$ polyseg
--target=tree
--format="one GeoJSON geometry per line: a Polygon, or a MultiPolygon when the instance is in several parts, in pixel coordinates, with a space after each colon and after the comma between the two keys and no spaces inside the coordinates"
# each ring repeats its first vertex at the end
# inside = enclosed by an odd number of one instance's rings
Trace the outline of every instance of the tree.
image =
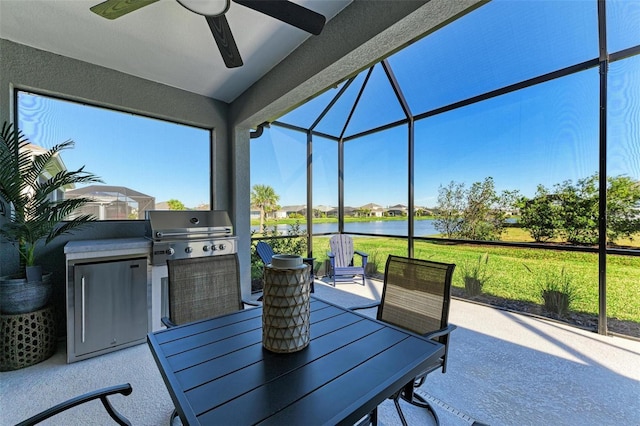
{"type": "Polygon", "coordinates": [[[499,200],[496,194],[492,177],[488,177],[482,182],[474,182],[471,186],[466,195],[466,204],[463,214],[463,219],[460,232],[462,238],[477,240],[487,240],[498,239],[502,232],[505,213],[495,208],[499,200]]]}
{"type": "Polygon", "coordinates": [[[367,208],[359,208],[354,211],[357,213],[357,216],[367,217],[371,216],[371,214],[372,210],[367,208]]]}
{"type": "Polygon", "coordinates": [[[186,208],[184,204],[180,201],[175,199],[169,199],[167,203],[170,211],[171,210],[186,210],[186,208]]]}
{"type": "MultiPolygon", "coordinates": [[[[554,189],[551,193],[543,186],[539,185],[534,199],[522,197],[519,201],[521,212],[521,223],[531,234],[536,241],[545,241],[562,233],[567,241],[573,244],[584,245],[597,244],[599,239],[598,219],[599,215],[599,173],[580,180],[575,184],[570,180],[554,185],[554,189]]],[[[634,234],[640,232],[640,182],[624,176],[607,177],[607,239],[612,242],[622,237],[630,237],[634,234]]]]}
{"type": "Polygon", "coordinates": [[[463,219],[464,201],[465,195],[464,184],[451,181],[446,187],[440,186],[438,192],[438,203],[436,207],[437,212],[435,215],[434,228],[449,238],[455,237],[460,230],[463,219]]]}
{"type": "Polygon", "coordinates": [[[260,232],[264,232],[264,223],[265,213],[270,212],[277,208],[277,202],[279,201],[279,197],[271,186],[259,184],[255,184],[252,188],[250,198],[251,205],[254,206],[260,210],[260,232]]]}
{"type": "Polygon", "coordinates": [[[640,181],[634,180],[626,176],[608,177],[607,202],[607,236],[609,241],[614,241],[622,237],[630,237],[636,233],[640,233],[640,181]]]}
{"type": "Polygon", "coordinates": [[[596,174],[589,177],[581,179],[574,185],[570,179],[554,186],[555,190],[555,196],[560,204],[559,215],[562,229],[568,242],[573,244],[584,245],[597,244],[598,240],[598,175],[596,174]]]}
{"type": "Polygon", "coordinates": [[[499,239],[504,227],[507,208],[511,207],[518,193],[505,191],[501,195],[496,194],[493,178],[488,176],[483,182],[474,182],[467,191],[462,183],[450,182],[447,187],[440,186],[439,190],[436,220],[433,226],[448,238],[460,238],[485,241],[499,239]]]}
{"type": "Polygon", "coordinates": [[[537,242],[542,242],[547,241],[556,237],[561,226],[560,217],[560,207],[554,195],[550,193],[548,189],[542,185],[538,185],[534,199],[529,199],[521,196],[517,203],[520,210],[520,219],[519,221],[523,228],[528,230],[532,238],[537,242]]]}

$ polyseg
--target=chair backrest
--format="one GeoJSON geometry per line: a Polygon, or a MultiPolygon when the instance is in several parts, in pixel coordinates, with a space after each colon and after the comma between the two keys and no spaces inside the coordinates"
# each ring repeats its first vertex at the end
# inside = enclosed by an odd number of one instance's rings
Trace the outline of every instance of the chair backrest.
{"type": "Polygon", "coordinates": [[[344,234],[339,234],[331,237],[329,242],[331,251],[335,256],[335,267],[345,267],[349,266],[352,262],[354,254],[353,239],[349,236],[344,234]]]}
{"type": "Polygon", "coordinates": [[[213,317],[237,311],[243,309],[241,294],[239,270],[237,254],[171,260],[168,260],[169,314],[171,321],[179,325],[190,322],[213,317]]]}
{"type": "MultiPolygon", "coordinates": [[[[383,292],[377,315],[378,319],[406,329],[422,335],[444,328],[448,325],[448,318],[451,293],[451,282],[455,265],[424,260],[390,255],[387,260],[385,271],[383,292]]],[[[446,344],[446,339],[440,339],[441,343],[446,344]]]]}
{"type": "Polygon", "coordinates": [[[266,265],[271,263],[272,257],[274,254],[272,247],[267,243],[263,241],[259,241],[256,246],[256,251],[262,262],[266,265]]]}

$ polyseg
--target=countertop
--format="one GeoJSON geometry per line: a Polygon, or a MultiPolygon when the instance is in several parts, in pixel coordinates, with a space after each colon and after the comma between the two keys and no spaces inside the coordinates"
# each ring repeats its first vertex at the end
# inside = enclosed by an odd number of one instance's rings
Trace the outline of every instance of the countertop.
{"type": "Polygon", "coordinates": [[[71,241],[66,244],[63,251],[68,259],[80,259],[119,256],[146,256],[150,254],[151,246],[151,241],[143,237],[137,238],[121,238],[71,241]]]}

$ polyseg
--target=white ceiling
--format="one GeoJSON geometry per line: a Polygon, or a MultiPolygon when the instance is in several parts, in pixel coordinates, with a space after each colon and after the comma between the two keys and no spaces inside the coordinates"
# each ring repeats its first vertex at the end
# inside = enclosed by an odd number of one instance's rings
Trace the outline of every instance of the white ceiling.
{"type": "MultiPolygon", "coordinates": [[[[173,0],[162,0],[114,20],[106,20],[88,9],[102,0],[0,0],[0,37],[5,39],[112,69],[227,102],[231,102],[295,49],[311,35],[299,29],[232,2],[226,16],[244,63],[241,68],[229,69],[225,67],[205,18],[188,11],[173,0]]],[[[329,20],[349,4],[352,0],[296,0],[295,2],[322,14],[329,20]]]]}

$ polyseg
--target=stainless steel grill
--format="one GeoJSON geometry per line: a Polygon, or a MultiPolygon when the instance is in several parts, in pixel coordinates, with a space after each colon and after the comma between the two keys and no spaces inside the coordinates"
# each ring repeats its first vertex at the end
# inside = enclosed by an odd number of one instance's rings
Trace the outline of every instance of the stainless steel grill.
{"type": "Polygon", "coordinates": [[[152,265],[166,265],[167,259],[178,259],[220,255],[237,253],[237,239],[233,232],[233,227],[227,212],[222,210],[202,211],[157,211],[147,211],[147,237],[152,240],[152,248],[151,261],[152,265]]]}

